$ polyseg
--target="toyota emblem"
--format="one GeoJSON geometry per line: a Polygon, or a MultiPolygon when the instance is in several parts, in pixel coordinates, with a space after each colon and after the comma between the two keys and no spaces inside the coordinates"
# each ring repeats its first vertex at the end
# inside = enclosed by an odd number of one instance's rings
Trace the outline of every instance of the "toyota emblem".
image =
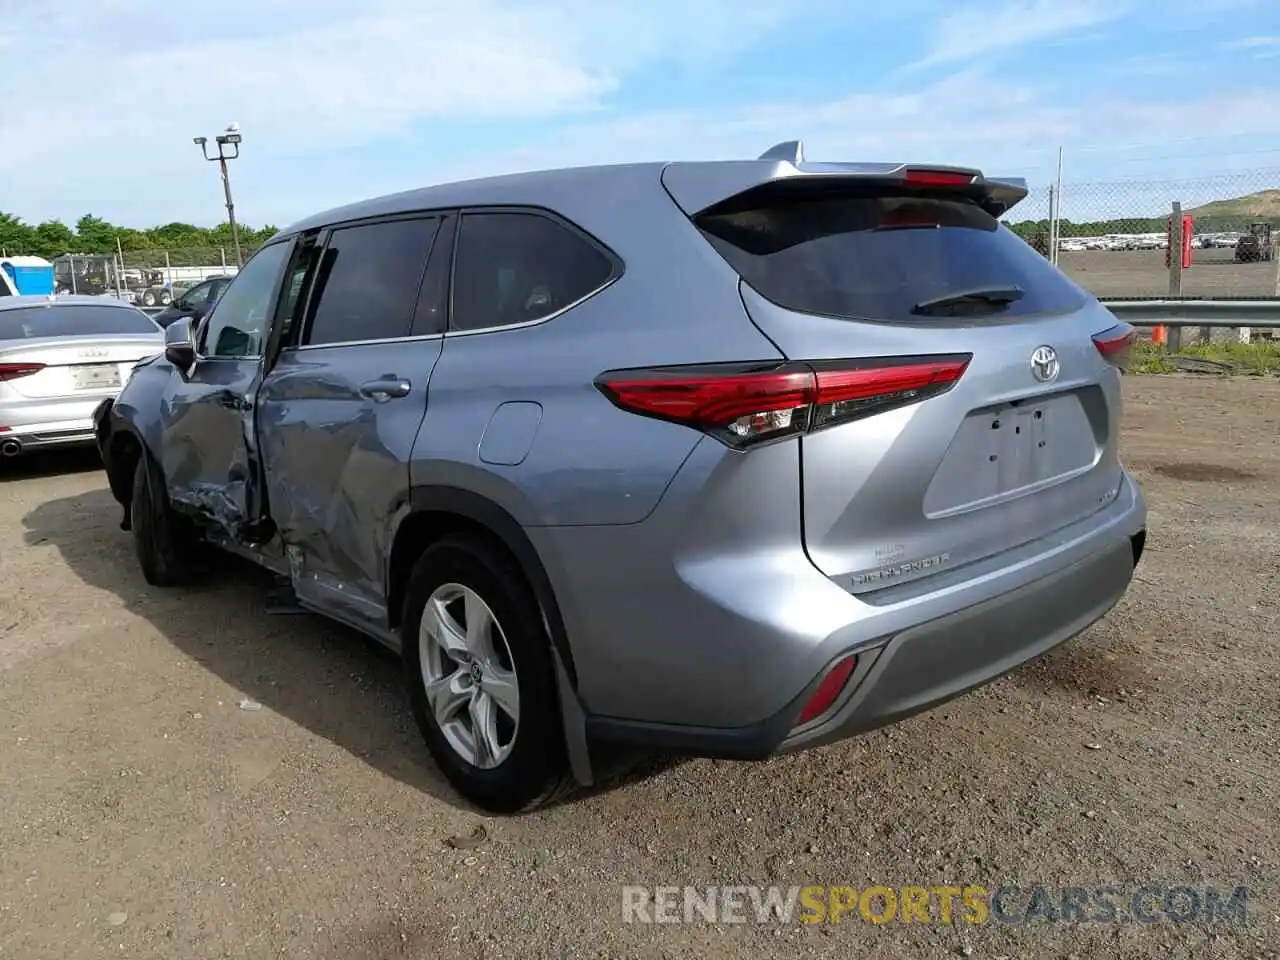
{"type": "Polygon", "coordinates": [[[1057,353],[1053,348],[1047,345],[1042,345],[1034,350],[1030,359],[1031,370],[1036,380],[1042,383],[1047,383],[1056,379],[1060,370],[1060,365],[1057,353]]]}

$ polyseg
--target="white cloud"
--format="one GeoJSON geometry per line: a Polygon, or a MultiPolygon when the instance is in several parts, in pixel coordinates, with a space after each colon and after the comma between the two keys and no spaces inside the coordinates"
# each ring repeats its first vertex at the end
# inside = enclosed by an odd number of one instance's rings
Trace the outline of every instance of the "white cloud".
{"type": "Polygon", "coordinates": [[[1280,36],[1253,36],[1232,41],[1226,44],[1227,49],[1260,49],[1276,47],[1280,47],[1280,36]]]}
{"type": "Polygon", "coordinates": [[[998,4],[971,4],[953,9],[938,20],[924,57],[911,66],[919,68],[984,59],[1034,43],[1041,43],[1119,19],[1129,10],[1127,0],[1004,0],[998,4]]]}
{"type": "Polygon", "coordinates": [[[703,0],[691,5],[666,0],[616,5],[573,0],[545,0],[537,5],[492,0],[340,3],[333,0],[225,0],[207,15],[178,17],[156,0],[68,1],[19,21],[14,30],[41,39],[0,63],[7,104],[0,116],[0,172],[13,171],[64,152],[126,137],[177,145],[234,114],[263,148],[309,150],[319,140],[330,147],[363,142],[432,118],[529,119],[593,109],[618,86],[621,74],[659,59],[714,57],[739,48],[818,1],[762,0],[745,13],[729,0],[703,0]]]}
{"type": "Polygon", "coordinates": [[[614,0],[462,0],[237,0],[176,4],[160,0],[67,0],[54,4],[6,0],[5,31],[27,39],[6,48],[0,66],[5,105],[0,114],[0,183],[35,187],[25,197],[47,208],[55,185],[64,190],[90,179],[127,190],[163,182],[185,192],[209,177],[192,159],[191,137],[211,134],[233,118],[243,123],[247,152],[279,159],[315,156],[419,131],[430,122],[534,121],[588,115],[616,92],[627,73],[664,61],[684,67],[730,57],[779,26],[838,0],[757,0],[744,10],[733,0],[614,0]]]}
{"type": "Polygon", "coordinates": [[[978,165],[995,174],[1048,173],[1058,144],[1168,140],[1179,130],[1280,135],[1280,90],[1193,87],[1175,104],[1152,103],[1065,83],[1051,71],[1004,80],[992,64],[1004,53],[1098,28],[1138,0],[997,0],[936,15],[939,0],[904,0],[850,13],[848,0],[364,0],[225,0],[180,4],[156,0],[1,0],[9,9],[2,29],[25,39],[0,55],[0,87],[7,95],[0,117],[0,206],[30,219],[92,212],[139,226],[174,218],[208,222],[220,211],[221,187],[190,141],[238,119],[245,131],[245,157],[233,169],[239,212],[248,223],[283,222],[332,204],[442,180],[540,167],[665,158],[752,157],[776,141],[802,136],[812,158],[934,160],[978,165]],[[885,26],[899,43],[923,29],[922,62],[951,73],[939,81],[912,74],[862,86],[831,80],[824,96],[751,103],[717,71],[758,60],[768,77],[814,76],[810,64],[794,64],[760,44],[782,31],[816,30],[833,17],[856,17],[861,35],[885,26]],[[683,77],[688,94],[624,110],[618,107],[656,72],[683,77]],[[475,131],[474,147],[455,135],[449,152],[433,148],[430,133],[436,122],[475,131]],[[387,160],[368,162],[370,144],[387,160]]]}
{"type": "Polygon", "coordinates": [[[177,144],[234,114],[259,143],[272,149],[309,148],[317,141],[339,146],[391,132],[416,119],[446,116],[490,117],[534,116],[589,107],[617,84],[607,71],[577,63],[553,31],[519,13],[507,13],[486,0],[404,14],[371,3],[357,16],[310,16],[272,23],[273,3],[260,4],[256,15],[243,0],[232,0],[222,22],[247,25],[232,33],[197,17],[209,30],[187,28],[169,43],[149,44],[91,30],[96,15],[48,45],[35,46],[11,65],[20,97],[9,97],[1,129],[6,146],[0,166],[12,169],[68,150],[125,137],[177,144]]]}

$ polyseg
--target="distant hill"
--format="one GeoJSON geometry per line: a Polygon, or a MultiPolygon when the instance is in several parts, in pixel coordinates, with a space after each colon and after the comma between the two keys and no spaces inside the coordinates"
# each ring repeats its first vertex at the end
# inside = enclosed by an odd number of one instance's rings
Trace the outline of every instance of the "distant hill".
{"type": "Polygon", "coordinates": [[[1237,198],[1210,202],[1184,212],[1199,220],[1203,218],[1228,219],[1242,221],[1280,218],[1280,188],[1258,192],[1237,198]]]}
{"type": "MultiPolygon", "coordinates": [[[[1243,232],[1252,222],[1265,221],[1280,229],[1280,189],[1267,189],[1236,198],[1212,201],[1183,211],[1194,218],[1196,234],[1243,232]]],[[[1109,234],[1162,234],[1167,230],[1168,214],[1153,216],[1120,217],[1093,221],[1074,221],[1064,217],[1060,222],[1060,235],[1065,238],[1102,236],[1109,234]]],[[[1043,217],[1035,220],[1006,221],[1012,230],[1030,241],[1039,235],[1047,236],[1049,224],[1043,217]]],[[[1021,211],[1015,206],[1014,215],[1021,211]]]]}

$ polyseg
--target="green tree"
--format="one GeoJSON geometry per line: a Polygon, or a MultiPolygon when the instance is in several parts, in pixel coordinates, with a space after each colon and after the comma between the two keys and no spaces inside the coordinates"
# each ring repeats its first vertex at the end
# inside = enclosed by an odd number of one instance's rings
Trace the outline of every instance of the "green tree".
{"type": "Polygon", "coordinates": [[[117,229],[116,235],[121,247],[126,252],[151,249],[154,245],[148,231],[122,227],[117,229]]]}
{"type": "Polygon", "coordinates": [[[77,238],[71,229],[59,221],[47,221],[34,227],[31,252],[39,256],[50,258],[69,252],[76,252],[77,238]]]}
{"type": "MultiPolygon", "coordinates": [[[[0,248],[10,255],[35,255],[50,258],[66,253],[92,253],[109,255],[116,252],[118,242],[128,261],[154,259],[159,266],[164,252],[168,251],[173,265],[216,264],[221,256],[218,248],[223,248],[229,261],[234,257],[229,224],[225,222],[213,227],[202,227],[180,222],[172,222],[145,229],[120,227],[92,214],[79,217],[73,230],[57,220],[34,226],[25,223],[16,215],[0,212],[0,248]]],[[[238,225],[241,250],[247,256],[277,232],[277,228],[270,225],[260,228],[238,225]]]]}
{"type": "Polygon", "coordinates": [[[34,231],[32,227],[22,222],[19,217],[6,213],[0,212],[0,249],[10,255],[20,255],[29,253],[34,241],[34,231]]]}
{"type": "Polygon", "coordinates": [[[115,251],[117,228],[106,221],[90,214],[86,214],[77,220],[75,233],[79,249],[72,252],[107,254],[115,251]]]}

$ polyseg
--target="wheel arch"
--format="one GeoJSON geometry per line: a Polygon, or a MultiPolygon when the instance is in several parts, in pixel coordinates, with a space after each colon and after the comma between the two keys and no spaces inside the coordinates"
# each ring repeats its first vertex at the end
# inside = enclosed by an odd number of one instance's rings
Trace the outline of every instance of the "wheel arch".
{"type": "Polygon", "coordinates": [[[104,403],[102,412],[96,419],[95,429],[99,448],[110,491],[117,502],[126,507],[131,505],[134,475],[138,462],[148,448],[145,440],[132,422],[121,415],[114,401],[109,400],[104,403]]]}
{"type": "Polygon", "coordinates": [[[447,535],[465,531],[484,537],[502,548],[516,563],[533,593],[543,619],[544,626],[573,691],[577,691],[577,676],[566,628],[550,578],[536,547],[513,515],[496,502],[466,489],[441,485],[422,485],[411,488],[408,503],[393,527],[385,573],[388,626],[395,631],[401,624],[405,590],[414,564],[423,551],[432,543],[447,535]]]}

